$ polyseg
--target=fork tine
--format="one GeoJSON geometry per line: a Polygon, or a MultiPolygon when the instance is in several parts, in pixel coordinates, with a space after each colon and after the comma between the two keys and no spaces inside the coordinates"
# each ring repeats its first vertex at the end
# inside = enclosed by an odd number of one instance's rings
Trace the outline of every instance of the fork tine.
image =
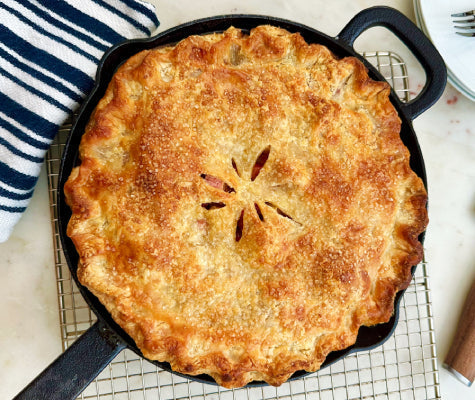
{"type": "Polygon", "coordinates": [[[462,17],[471,16],[475,15],[475,10],[470,10],[470,11],[459,13],[451,14],[452,17],[462,17]]]}
{"type": "Polygon", "coordinates": [[[457,19],[452,22],[456,23],[466,24],[469,23],[474,23],[475,21],[475,17],[472,17],[468,19],[457,19]]]}
{"type": "Polygon", "coordinates": [[[471,25],[454,25],[454,28],[461,29],[475,29],[475,24],[471,25]]]}
{"type": "Polygon", "coordinates": [[[456,34],[467,37],[475,37],[475,32],[470,33],[466,32],[456,32],[456,34]]]}

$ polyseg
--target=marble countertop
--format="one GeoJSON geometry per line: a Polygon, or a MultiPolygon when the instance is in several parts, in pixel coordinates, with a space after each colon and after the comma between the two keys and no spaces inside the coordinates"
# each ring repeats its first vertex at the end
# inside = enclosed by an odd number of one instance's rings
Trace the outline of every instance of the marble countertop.
{"type": "MultiPolygon", "coordinates": [[[[419,140],[427,169],[430,204],[429,211],[430,223],[426,234],[425,247],[430,279],[440,376],[441,395],[445,399],[467,400],[475,398],[475,388],[468,388],[453,378],[441,365],[450,345],[461,308],[470,285],[475,278],[475,104],[448,85],[441,99],[430,109],[417,118],[413,124],[419,140]]],[[[0,245],[0,277],[2,284],[2,300],[0,304],[0,399],[10,399],[62,352],[61,345],[49,202],[46,174],[43,170],[30,205],[8,241],[0,245]]],[[[247,13],[266,14],[290,19],[313,27],[332,36],[336,35],[350,18],[365,7],[382,4],[397,8],[414,21],[413,2],[409,0],[376,1],[368,0],[309,1],[262,0],[258,2],[247,0],[234,1],[228,0],[200,2],[188,1],[154,0],[161,23],[160,31],[189,20],[213,15],[233,13],[247,13]]],[[[357,40],[355,47],[358,51],[391,50],[401,55],[408,65],[411,91],[416,92],[423,86],[424,75],[414,58],[394,36],[382,28],[372,28],[357,40]]]]}

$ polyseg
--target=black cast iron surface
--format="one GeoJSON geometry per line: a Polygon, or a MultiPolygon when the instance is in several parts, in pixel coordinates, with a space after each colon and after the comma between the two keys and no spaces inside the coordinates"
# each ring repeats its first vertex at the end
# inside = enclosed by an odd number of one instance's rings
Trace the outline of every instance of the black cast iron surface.
{"type": "MultiPolygon", "coordinates": [[[[354,51],[353,43],[362,32],[373,26],[384,26],[397,35],[415,55],[426,72],[426,83],[419,96],[408,104],[401,103],[394,91],[390,97],[402,121],[401,137],[411,154],[411,167],[427,186],[424,163],[417,139],[410,121],[435,103],[443,92],[446,81],[446,70],[442,59],[430,42],[412,22],[396,10],[385,7],[376,7],[364,10],[352,19],[335,38],[298,23],[272,17],[251,15],[232,15],[213,17],[191,22],[166,31],[150,39],[128,41],[114,47],[105,54],[98,68],[95,87],[83,105],[74,125],[63,155],[58,188],[59,227],[63,250],[72,275],[86,301],[98,318],[95,324],[15,398],[18,399],[34,399],[63,400],[76,398],[82,391],[120,351],[127,347],[143,357],[133,340],[118,326],[98,299],[77,281],[78,255],[73,244],[65,233],[71,214],[63,196],[63,187],[73,167],[79,164],[78,147],[86,125],[97,103],[103,96],[114,73],[123,62],[139,51],[174,43],[189,36],[223,31],[232,26],[248,31],[259,25],[266,24],[278,26],[292,32],[299,32],[308,43],[318,43],[326,46],[338,57],[353,56],[358,58],[367,66],[371,79],[385,81],[377,70],[354,51]]],[[[381,345],[393,332],[397,322],[399,306],[403,291],[396,295],[394,315],[389,322],[371,327],[361,327],[355,344],[344,350],[330,353],[321,367],[324,368],[352,352],[369,349],[381,345]]],[[[206,375],[190,376],[177,375],[215,385],[214,379],[206,375]]],[[[153,361],[156,365],[171,372],[169,364],[153,361]]],[[[308,373],[300,370],[290,378],[295,379],[308,373]]],[[[254,381],[250,386],[264,384],[254,381]]]]}

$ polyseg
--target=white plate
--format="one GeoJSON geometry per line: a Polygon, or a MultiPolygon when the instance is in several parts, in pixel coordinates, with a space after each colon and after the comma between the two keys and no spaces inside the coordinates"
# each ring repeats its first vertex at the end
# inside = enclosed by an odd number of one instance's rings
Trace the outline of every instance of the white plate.
{"type": "Polygon", "coordinates": [[[448,79],[451,84],[471,100],[475,102],[475,38],[467,38],[455,34],[455,29],[452,22],[451,14],[472,9],[474,4],[466,0],[454,0],[450,2],[443,0],[414,0],[414,8],[417,22],[419,26],[430,38],[443,57],[448,69],[448,79]]]}
{"type": "Polygon", "coordinates": [[[419,0],[419,10],[428,34],[446,62],[447,66],[460,83],[475,94],[475,38],[469,38],[457,35],[454,28],[451,14],[473,9],[474,5],[473,0],[419,0]]]}

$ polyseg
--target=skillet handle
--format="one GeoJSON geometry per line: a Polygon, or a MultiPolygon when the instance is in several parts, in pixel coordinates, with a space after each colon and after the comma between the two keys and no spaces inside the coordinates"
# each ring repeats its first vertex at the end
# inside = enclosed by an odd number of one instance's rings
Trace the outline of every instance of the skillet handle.
{"type": "Polygon", "coordinates": [[[404,15],[398,11],[389,7],[379,6],[366,9],[357,14],[343,29],[336,38],[350,46],[352,48],[355,40],[366,30],[375,26],[380,26],[385,27],[395,34],[411,51],[423,67],[426,75],[426,82],[420,94],[414,100],[400,106],[411,120],[415,118],[434,104],[442,94],[445,88],[447,79],[447,73],[444,61],[434,46],[430,41],[419,29],[415,24],[404,15]]]}
{"type": "Polygon", "coordinates": [[[12,400],[60,400],[75,399],[86,387],[113,359],[119,352],[125,348],[125,344],[119,339],[101,322],[96,322],[61,355],[54,361],[12,400]]]}

